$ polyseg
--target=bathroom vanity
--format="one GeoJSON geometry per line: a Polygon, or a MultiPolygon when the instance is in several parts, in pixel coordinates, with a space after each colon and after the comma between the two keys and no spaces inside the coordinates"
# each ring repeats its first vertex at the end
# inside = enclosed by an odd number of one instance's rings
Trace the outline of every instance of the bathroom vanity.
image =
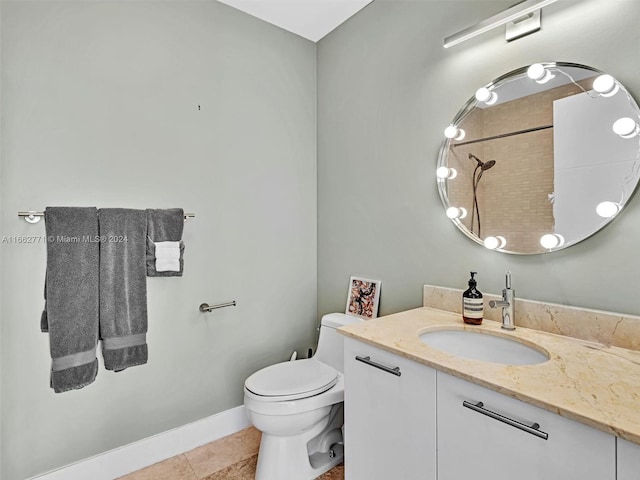
{"type": "Polygon", "coordinates": [[[463,326],[459,314],[428,308],[420,308],[346,327],[340,331],[345,335],[345,461],[346,480],[421,479],[455,480],[470,478],[493,480],[522,479],[638,480],[640,476],[640,352],[624,349],[520,327],[513,332],[504,333],[497,322],[486,321],[479,327],[463,326]],[[419,337],[426,332],[443,329],[466,330],[493,336],[506,336],[544,352],[549,361],[528,365],[513,365],[463,358],[428,346],[419,337]]]}

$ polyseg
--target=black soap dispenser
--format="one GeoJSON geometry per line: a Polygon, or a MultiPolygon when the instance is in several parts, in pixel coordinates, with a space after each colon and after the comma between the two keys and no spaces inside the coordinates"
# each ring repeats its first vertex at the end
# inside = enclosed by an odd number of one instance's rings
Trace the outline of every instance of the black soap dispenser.
{"type": "Polygon", "coordinates": [[[481,292],[477,290],[477,283],[474,277],[478,272],[470,272],[471,277],[468,283],[469,288],[463,293],[463,319],[464,323],[474,325],[481,325],[483,318],[483,310],[484,306],[483,301],[483,296],[481,292]]]}

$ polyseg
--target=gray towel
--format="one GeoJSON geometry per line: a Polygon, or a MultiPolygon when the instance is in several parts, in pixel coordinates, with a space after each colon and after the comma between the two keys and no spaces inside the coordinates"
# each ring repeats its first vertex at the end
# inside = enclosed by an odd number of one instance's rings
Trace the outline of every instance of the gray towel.
{"type": "Polygon", "coordinates": [[[46,269],[45,308],[41,318],[41,329],[49,333],[52,362],[50,385],[56,393],[81,388],[93,382],[97,374],[96,348],[98,339],[99,307],[98,295],[99,281],[99,252],[97,211],[95,207],[78,208],[70,207],[47,207],[45,211],[47,242],[47,265],[46,269]]]}
{"type": "Polygon", "coordinates": [[[147,225],[145,211],[128,209],[100,209],[98,215],[101,241],[100,248],[100,332],[105,369],[119,371],[129,367],[147,363],[148,351],[146,342],[147,322],[147,300],[145,258],[147,225]]]}
{"type": "Polygon", "coordinates": [[[184,264],[183,254],[185,248],[182,239],[184,224],[184,213],[183,209],[177,208],[171,209],[147,209],[147,245],[146,264],[147,276],[153,277],[183,276],[184,264]],[[164,242],[167,241],[180,241],[180,257],[179,261],[180,267],[180,271],[156,271],[155,262],[155,242],[164,242]]]}

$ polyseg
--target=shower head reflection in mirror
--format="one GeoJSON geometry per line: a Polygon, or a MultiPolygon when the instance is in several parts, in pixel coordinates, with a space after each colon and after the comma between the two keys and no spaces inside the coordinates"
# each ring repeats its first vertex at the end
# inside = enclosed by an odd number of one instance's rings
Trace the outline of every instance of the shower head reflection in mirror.
{"type": "Polygon", "coordinates": [[[623,85],[612,76],[591,67],[562,62],[529,65],[503,75],[477,90],[449,124],[438,160],[438,188],[446,210],[452,207],[472,215],[449,217],[462,232],[477,243],[501,252],[521,254],[545,253],[573,245],[594,234],[621,212],[636,188],[640,177],[640,109],[623,85]],[[555,235],[553,243],[548,236],[543,246],[539,240],[546,235],[555,235]],[[483,176],[483,172],[493,167],[497,173],[483,176]]]}
{"type": "Polygon", "coordinates": [[[480,159],[471,153],[469,153],[468,158],[477,162],[477,164],[473,172],[472,180],[473,192],[472,219],[471,217],[471,232],[474,233],[474,221],[477,220],[477,236],[481,239],[481,218],[477,195],[479,183],[484,171],[488,170],[496,164],[496,160],[490,160],[486,162],[481,161],[480,159]]]}

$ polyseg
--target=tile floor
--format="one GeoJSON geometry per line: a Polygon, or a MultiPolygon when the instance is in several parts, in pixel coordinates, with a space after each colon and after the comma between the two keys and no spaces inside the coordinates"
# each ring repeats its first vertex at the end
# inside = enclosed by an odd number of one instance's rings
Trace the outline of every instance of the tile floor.
{"type": "MultiPolygon", "coordinates": [[[[261,433],[252,426],[244,430],[145,468],[122,477],[118,480],[254,480],[258,452],[261,433]]],[[[344,480],[344,467],[340,465],[321,476],[318,480],[344,480]]]]}

